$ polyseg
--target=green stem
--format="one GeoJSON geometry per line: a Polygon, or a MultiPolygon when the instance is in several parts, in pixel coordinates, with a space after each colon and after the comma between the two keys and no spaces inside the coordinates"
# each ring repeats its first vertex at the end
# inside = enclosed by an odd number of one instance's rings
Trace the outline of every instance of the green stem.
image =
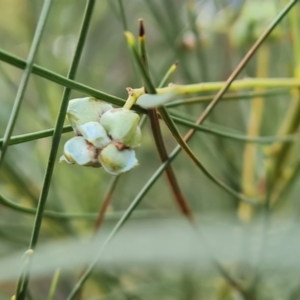
{"type": "MultiPolygon", "coordinates": [[[[262,97],[266,98],[271,97],[282,95],[286,95],[289,94],[289,90],[285,89],[275,89],[273,90],[261,92],[249,91],[250,92],[229,93],[223,96],[221,100],[248,100],[257,97],[262,97]]],[[[172,108],[183,105],[189,105],[198,104],[202,102],[209,102],[213,99],[213,95],[206,95],[208,96],[204,96],[192,97],[180,100],[173,101],[165,104],[166,108],[172,108]]]]}
{"type": "Polygon", "coordinates": [[[186,85],[178,85],[174,84],[164,88],[157,89],[157,93],[159,94],[174,93],[180,95],[182,94],[185,95],[196,93],[216,91],[222,89],[222,96],[228,89],[233,90],[240,90],[256,88],[299,88],[300,84],[300,79],[294,78],[244,78],[246,79],[237,80],[230,82],[230,87],[228,86],[228,82],[211,82],[201,83],[186,85]],[[226,86],[226,90],[224,90],[224,83],[226,86]]]}
{"type": "Polygon", "coordinates": [[[49,13],[52,0],[45,0],[40,16],[34,36],[33,40],[26,63],[24,71],[17,93],[7,126],[5,131],[1,150],[0,159],[0,168],[1,166],[8,148],[9,140],[12,134],[18,115],[21,105],[33,67],[33,63],[38,49],[43,32],[49,13]]]}
{"type": "MultiPolygon", "coordinates": [[[[161,88],[165,86],[169,80],[172,75],[173,75],[177,68],[178,64],[177,62],[173,64],[169,69],[161,81],[158,87],[161,88]]],[[[144,114],[141,119],[139,123],[139,126],[142,128],[144,125],[147,119],[147,115],[145,114],[144,114]]]]}
{"type": "MultiPolygon", "coordinates": [[[[43,217],[44,209],[46,202],[49,190],[53,172],[55,163],[62,130],[68,105],[69,97],[71,93],[71,89],[65,88],[62,98],[61,102],[61,106],[59,112],[53,136],[53,140],[50,152],[47,168],[45,173],[43,185],[38,204],[37,211],[31,238],[29,248],[34,250],[37,244],[41,226],[43,217]]],[[[95,0],[88,0],[85,12],[84,17],[79,36],[77,45],[71,66],[68,74],[68,78],[74,79],[76,74],[87,35],[89,26],[91,20],[92,14],[94,8],[95,0]]],[[[17,300],[24,300],[26,296],[26,293],[29,280],[29,272],[24,281],[23,288],[17,296],[17,300]]]]}
{"type": "MultiPolygon", "coordinates": [[[[100,99],[119,106],[124,106],[125,100],[121,98],[105,93],[82,84],[63,76],[49,70],[38,65],[34,64],[32,69],[32,73],[49,80],[58,84],[66,87],[100,99]]],[[[25,61],[20,58],[10,54],[5,51],[0,49],[0,60],[21,69],[25,69],[26,65],[26,61],[25,61]]],[[[140,109],[139,111],[144,111],[140,109]]]]}
{"type": "Polygon", "coordinates": [[[177,69],[178,66],[178,62],[175,62],[169,69],[161,81],[158,87],[158,88],[162,88],[163,87],[167,84],[170,79],[170,78],[174,73],[177,69]]]}
{"type": "MultiPolygon", "coordinates": [[[[41,139],[47,137],[53,136],[54,128],[50,129],[49,129],[31,133],[20,135],[12,136],[9,142],[9,145],[14,145],[26,142],[32,141],[37,139],[41,139]]],[[[64,126],[62,130],[62,133],[65,133],[73,131],[72,127],[70,126],[64,126]]],[[[2,147],[3,139],[0,139],[0,148],[2,147]]]]}
{"type": "Polygon", "coordinates": [[[22,291],[24,287],[24,282],[26,282],[26,278],[28,275],[28,268],[30,263],[30,259],[34,252],[32,249],[30,249],[26,251],[23,256],[23,260],[21,269],[20,274],[20,279],[17,284],[16,291],[16,296],[13,296],[12,299],[17,300],[18,298],[18,296],[22,291]]]}
{"type": "MultiPolygon", "coordinates": [[[[47,217],[60,220],[73,219],[78,219],[95,220],[97,216],[97,214],[90,213],[86,214],[78,213],[79,214],[73,213],[64,213],[52,211],[49,211],[45,210],[44,212],[44,216],[47,217]]],[[[18,212],[34,215],[37,213],[36,209],[23,206],[19,204],[13,202],[2,195],[0,193],[0,204],[4,206],[12,209],[18,212]]]]}
{"type": "MultiPolygon", "coordinates": [[[[68,219],[77,220],[82,220],[95,221],[99,215],[96,213],[65,213],[53,211],[45,210],[44,213],[44,217],[59,220],[70,220],[68,219]]],[[[21,212],[30,215],[36,215],[36,209],[23,206],[19,204],[13,202],[0,194],[0,204],[8,208],[10,208],[17,212],[21,212]]],[[[113,212],[105,215],[105,219],[110,220],[119,220],[123,213],[124,212],[113,212]]],[[[155,217],[158,215],[154,213],[152,214],[147,211],[139,211],[134,215],[139,218],[150,217],[155,217]]]]}
{"type": "Polygon", "coordinates": [[[122,21],[124,31],[127,31],[128,27],[125,11],[124,7],[123,2],[122,0],[118,0],[119,5],[120,9],[120,13],[122,21]]]}
{"type": "Polygon", "coordinates": [[[296,141],[298,137],[297,134],[293,134],[282,137],[274,136],[254,137],[250,137],[246,135],[239,134],[226,131],[215,128],[211,126],[203,125],[197,125],[191,121],[177,117],[171,113],[171,117],[173,121],[177,123],[193,129],[207,133],[226,138],[242,142],[251,143],[267,144],[271,144],[275,142],[287,143],[291,143],[296,141]]]}
{"type": "Polygon", "coordinates": [[[60,274],[60,269],[57,269],[54,274],[52,280],[49,292],[47,299],[48,300],[52,300],[54,299],[55,293],[57,289],[58,282],[60,274]]]}
{"type": "MultiPolygon", "coordinates": [[[[53,171],[56,160],[57,153],[66,113],[71,89],[66,88],[63,94],[60,108],[59,113],[53,135],[53,140],[48,162],[47,169],[45,174],[44,181],[39,201],[38,208],[32,239],[30,244],[30,248],[34,248],[36,246],[43,214],[44,207],[47,198],[53,171]]],[[[88,0],[84,17],[76,49],[71,66],[69,71],[68,78],[73,79],[75,77],[85,42],[92,14],[94,8],[95,0],[88,0]]]]}

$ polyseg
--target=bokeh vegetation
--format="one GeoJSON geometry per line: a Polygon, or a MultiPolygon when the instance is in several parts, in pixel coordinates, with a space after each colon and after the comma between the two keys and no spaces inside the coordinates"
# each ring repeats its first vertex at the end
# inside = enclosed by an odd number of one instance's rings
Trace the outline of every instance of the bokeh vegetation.
{"type": "MultiPolygon", "coordinates": [[[[181,190],[195,217],[191,227],[189,214],[182,214],[166,178],[162,175],[145,194],[131,216],[90,275],[77,299],[300,299],[298,246],[296,241],[299,233],[299,188],[300,56],[300,1],[290,1],[296,4],[281,21],[248,62],[238,77],[242,86],[228,91],[205,120],[206,132],[198,130],[188,144],[205,167],[217,178],[242,196],[240,200],[211,181],[183,152],[171,163],[181,190]],[[251,78],[258,78],[250,85],[251,78]],[[272,85],[271,79],[279,79],[272,85]]],[[[145,81],[128,47],[124,31],[131,31],[138,37],[140,17],[144,21],[149,68],[153,82],[157,87],[173,63],[179,61],[178,67],[168,82],[185,85],[206,82],[218,82],[215,88],[190,95],[177,95],[176,100],[165,105],[183,136],[202,113],[250,48],[289,2],[284,0],[207,1],[147,0],[123,0],[96,1],[75,80],[88,87],[127,100],[127,87],[140,88],[145,81]]],[[[100,252],[106,238],[128,208],[162,164],[158,156],[149,120],[143,126],[143,144],[137,149],[138,167],[116,179],[102,170],[58,163],[64,144],[74,134],[67,128],[61,137],[36,251],[36,265],[31,269],[26,299],[66,299],[86,268],[100,252]],[[95,222],[108,193],[113,195],[105,213],[105,219],[94,239],[95,222]]],[[[0,168],[0,299],[8,299],[14,295],[22,268],[27,270],[27,258],[23,254],[28,248],[34,225],[35,210],[40,197],[52,142],[51,131],[48,136],[27,141],[23,136],[17,144],[9,145],[0,168]]],[[[36,0],[0,0],[1,13],[0,24],[0,136],[4,136],[24,70],[15,56],[26,62],[44,2],[36,0]]],[[[87,1],[54,1],[51,6],[34,63],[66,78],[75,50],[87,1]]],[[[30,76],[13,132],[13,137],[55,128],[65,84],[62,80],[50,80],[34,73],[30,76]]],[[[169,154],[178,145],[165,123],[160,121],[163,140],[169,154]]],[[[91,91],[73,88],[69,99],[96,95],[91,91]]],[[[134,106],[142,116],[145,111],[134,106]]]]}

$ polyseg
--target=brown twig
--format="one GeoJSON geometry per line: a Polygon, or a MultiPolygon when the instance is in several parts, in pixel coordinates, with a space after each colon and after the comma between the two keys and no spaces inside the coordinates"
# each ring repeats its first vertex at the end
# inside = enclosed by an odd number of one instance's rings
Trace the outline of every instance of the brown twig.
{"type": "MultiPolygon", "coordinates": [[[[169,165],[165,171],[166,178],[174,198],[174,199],[182,214],[195,226],[195,220],[194,215],[185,197],[180,188],[175,174],[171,165],[169,165]]],[[[168,160],[168,154],[164,142],[159,122],[157,109],[153,108],[148,110],[148,115],[150,120],[151,128],[155,142],[157,151],[159,155],[160,159],[162,163],[168,160]]],[[[143,20],[139,18],[139,34],[140,56],[143,63],[145,67],[149,72],[146,49],[145,48],[145,30],[143,20]]]]}

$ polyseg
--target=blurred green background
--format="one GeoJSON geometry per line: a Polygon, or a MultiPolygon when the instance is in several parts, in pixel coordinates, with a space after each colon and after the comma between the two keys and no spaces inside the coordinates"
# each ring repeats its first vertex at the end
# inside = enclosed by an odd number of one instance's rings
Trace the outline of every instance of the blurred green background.
{"type": "MultiPolygon", "coordinates": [[[[288,167],[293,166],[295,171],[292,182],[271,208],[254,210],[248,220],[249,210],[209,180],[184,154],[180,154],[172,164],[183,192],[203,229],[199,242],[213,248],[212,252],[237,280],[247,287],[257,274],[257,282],[250,299],[300,299],[298,270],[288,267],[298,261],[297,245],[292,243],[299,235],[298,219],[299,213],[298,153],[297,140],[293,149],[289,148],[282,159],[288,167]],[[269,254],[282,243],[291,245],[277,252],[271,264],[259,267],[256,261],[268,261],[269,254]],[[237,250],[238,255],[228,259],[221,254],[222,247],[237,250]],[[269,242],[268,235],[279,233],[274,243],[269,242]],[[230,236],[236,234],[238,238],[230,241],[230,236]],[[226,239],[221,238],[224,227],[226,239]],[[284,260],[292,257],[292,263],[284,260]]],[[[138,35],[138,18],[144,19],[147,37],[146,41],[152,78],[157,85],[175,60],[180,63],[170,82],[181,84],[226,80],[257,38],[276,16],[287,2],[278,0],[246,1],[213,0],[189,2],[177,0],[127,0],[123,2],[130,32],[138,35]]],[[[126,266],[98,268],[86,285],[82,299],[244,299],[242,294],[223,278],[206,254],[199,258],[201,264],[190,267],[191,261],[183,259],[182,266],[142,264],[133,260],[126,266]]],[[[95,89],[126,99],[126,87],[141,88],[142,80],[134,67],[126,44],[117,0],[97,0],[76,80],[95,89]]],[[[0,173],[0,194],[14,202],[29,207],[36,207],[51,146],[51,137],[9,146],[0,173]]],[[[101,169],[86,168],[59,163],[57,159],[46,208],[53,211],[77,213],[98,213],[112,178],[101,169]]],[[[34,63],[66,77],[76,45],[86,1],[54,0],[36,58],[34,63]]],[[[0,205],[0,299],[9,299],[14,293],[17,275],[4,275],[13,268],[21,269],[23,251],[28,247],[34,216],[19,212],[0,205]]],[[[245,143],[205,133],[197,132],[189,144],[206,167],[219,178],[237,191],[247,193],[243,181],[245,143]]],[[[250,61],[239,77],[294,77],[297,63],[294,53],[296,43],[291,27],[292,17],[288,15],[250,61]]],[[[54,127],[64,87],[36,75],[31,75],[13,134],[14,135],[29,133],[54,127]]],[[[28,54],[43,3],[37,0],[0,0],[0,48],[25,60],[28,54]]],[[[148,121],[143,129],[143,143],[137,150],[138,167],[121,177],[110,204],[100,240],[106,235],[160,164],[148,121]]],[[[164,176],[161,177],[144,198],[129,222],[131,235],[123,238],[117,247],[122,253],[122,245],[136,243],[135,236],[143,235],[141,228],[150,228],[158,222],[167,220],[162,226],[172,228],[168,221],[185,219],[178,210],[164,176]]],[[[251,100],[241,94],[237,100],[222,100],[204,123],[229,132],[247,135],[252,106],[251,100]]],[[[276,136],[284,122],[290,119],[288,110],[299,102],[299,97],[288,90],[281,89],[262,100],[264,104],[258,134],[264,136],[276,136]]],[[[95,220],[61,220],[44,218],[39,245],[80,242],[92,235],[95,220]]],[[[0,60],[0,136],[4,134],[23,71],[0,60]]],[[[72,267],[73,262],[83,256],[94,256],[87,251],[77,252],[74,244],[75,258],[70,259],[68,272],[62,268],[55,299],[65,299],[73,286],[86,262],[72,267]]],[[[256,145],[254,157],[249,158],[254,168],[254,183],[261,196],[266,190],[266,145],[256,145]]],[[[45,265],[42,277],[33,273],[29,288],[31,299],[46,299],[53,274],[45,265]]],[[[198,103],[169,109],[183,118],[194,121],[203,111],[208,103],[198,103]]],[[[176,141],[162,123],[164,141],[169,152],[176,146],[176,141]]],[[[177,227],[185,226],[178,222],[162,242],[172,244],[177,227]]],[[[74,133],[64,133],[61,139],[59,154],[64,144],[74,133]]],[[[296,134],[300,120],[296,114],[293,127],[288,133],[296,134]]],[[[293,9],[297,20],[300,16],[300,9],[298,3],[293,9]]],[[[87,96],[73,90],[71,98],[87,96]]],[[[185,134],[188,128],[179,125],[180,133],[185,134]]],[[[274,180],[276,187],[281,181],[279,174],[274,180]]],[[[157,246],[162,248],[161,241],[157,239],[157,246]]],[[[299,23],[295,27],[300,30],[299,23]]]]}

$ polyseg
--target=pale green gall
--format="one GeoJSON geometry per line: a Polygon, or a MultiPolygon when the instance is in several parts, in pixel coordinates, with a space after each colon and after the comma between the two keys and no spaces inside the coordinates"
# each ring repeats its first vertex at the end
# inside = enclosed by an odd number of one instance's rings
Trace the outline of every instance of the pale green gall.
{"type": "Polygon", "coordinates": [[[98,160],[98,151],[93,145],[89,143],[81,136],[77,136],[72,138],[65,143],[64,148],[64,155],[60,157],[60,162],[65,161],[70,164],[76,164],[84,166],[100,167],[101,166],[98,160]]]}
{"type": "Polygon", "coordinates": [[[79,126],[78,125],[78,129],[81,134],[88,142],[92,144],[97,148],[102,148],[111,142],[111,141],[106,132],[104,128],[100,123],[96,122],[88,122],[79,126]]]}
{"type": "Polygon", "coordinates": [[[112,175],[118,175],[128,171],[135,167],[138,163],[138,162],[135,156],[135,151],[131,149],[125,149],[119,150],[117,146],[113,144],[110,144],[104,148],[101,152],[99,156],[99,159],[102,166],[105,170],[107,172],[112,175]]]}
{"type": "Polygon", "coordinates": [[[68,105],[67,114],[68,118],[73,129],[76,134],[81,134],[78,130],[78,126],[88,122],[94,121],[99,122],[102,114],[111,109],[112,109],[112,105],[96,99],[92,97],[87,97],[83,98],[79,98],[70,100],[68,105]]]}
{"type": "Polygon", "coordinates": [[[138,114],[132,111],[125,108],[116,108],[107,111],[101,116],[100,122],[103,126],[108,134],[111,138],[113,140],[121,143],[127,147],[133,148],[139,146],[141,142],[141,131],[139,125],[138,125],[140,118],[138,114]]]}

